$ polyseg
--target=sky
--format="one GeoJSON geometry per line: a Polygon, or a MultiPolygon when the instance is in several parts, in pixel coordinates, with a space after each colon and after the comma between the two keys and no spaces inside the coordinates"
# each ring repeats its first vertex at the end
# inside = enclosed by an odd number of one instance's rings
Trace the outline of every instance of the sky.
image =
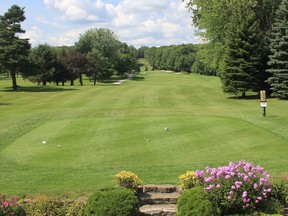
{"type": "Polygon", "coordinates": [[[14,4],[24,8],[26,19],[22,24],[22,28],[27,32],[20,37],[29,38],[33,47],[46,43],[52,46],[69,46],[74,45],[87,30],[95,28],[107,28],[113,31],[118,37],[120,41],[125,42],[138,48],[142,46],[161,46],[175,44],[181,44],[196,43],[200,42],[194,34],[194,29],[192,25],[191,12],[188,12],[186,5],[187,0],[147,0],[0,0],[0,15],[3,15],[14,4]]]}

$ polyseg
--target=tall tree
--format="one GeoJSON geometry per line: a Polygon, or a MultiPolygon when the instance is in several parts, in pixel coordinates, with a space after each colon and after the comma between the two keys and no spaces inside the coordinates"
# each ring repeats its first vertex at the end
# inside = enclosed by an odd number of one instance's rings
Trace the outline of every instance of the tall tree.
{"type": "Polygon", "coordinates": [[[30,49],[30,45],[28,39],[19,38],[19,34],[26,32],[21,28],[21,22],[25,21],[24,9],[14,4],[5,14],[0,16],[0,64],[9,72],[12,79],[12,84],[13,90],[17,90],[16,73],[21,72],[21,68],[25,65],[24,64],[28,62],[27,56],[30,49]]]}
{"type": "Polygon", "coordinates": [[[276,13],[276,17],[273,29],[272,36],[270,40],[271,42],[270,46],[272,54],[268,57],[270,58],[268,65],[271,67],[267,71],[273,75],[268,80],[271,86],[271,90],[273,91],[273,95],[284,99],[288,99],[288,24],[287,26],[288,20],[288,0],[283,0],[279,8],[276,13]]]}
{"type": "Polygon", "coordinates": [[[65,52],[60,55],[60,61],[67,70],[69,75],[70,83],[72,85],[74,85],[74,81],[75,79],[79,78],[80,85],[83,85],[82,75],[85,71],[87,66],[87,60],[85,56],[79,52],[77,51],[72,51],[65,52]]]}
{"type": "Polygon", "coordinates": [[[108,78],[112,75],[115,68],[116,63],[119,50],[121,43],[115,33],[108,29],[101,28],[99,29],[91,29],[86,32],[80,36],[79,42],[76,43],[76,46],[79,51],[85,55],[91,67],[89,71],[88,76],[92,76],[95,84],[96,84],[96,80],[102,81],[103,79],[108,78]]]}

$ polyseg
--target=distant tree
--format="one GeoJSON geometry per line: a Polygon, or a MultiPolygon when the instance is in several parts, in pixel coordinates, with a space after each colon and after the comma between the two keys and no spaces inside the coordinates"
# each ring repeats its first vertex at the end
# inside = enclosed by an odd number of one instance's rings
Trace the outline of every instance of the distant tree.
{"type": "Polygon", "coordinates": [[[141,47],[137,49],[137,56],[136,57],[137,59],[144,58],[144,53],[147,48],[148,50],[148,47],[146,46],[141,46],[141,47]]]}
{"type": "Polygon", "coordinates": [[[12,84],[13,90],[17,90],[16,73],[21,72],[21,68],[28,62],[28,53],[30,49],[30,45],[28,39],[23,39],[19,38],[19,34],[26,32],[21,28],[21,22],[25,21],[24,9],[14,4],[5,14],[0,16],[0,63],[5,70],[9,71],[10,75],[12,79],[12,84]]]}
{"type": "MultiPolygon", "coordinates": [[[[33,73],[27,78],[30,80],[36,82],[40,85],[41,81],[44,86],[47,82],[51,82],[55,81],[57,85],[60,82],[65,82],[68,78],[65,76],[61,76],[59,69],[61,70],[63,69],[59,64],[58,60],[57,59],[57,55],[55,51],[50,45],[46,44],[42,44],[36,47],[37,48],[32,49],[29,55],[30,62],[34,65],[33,69],[33,73]]],[[[62,75],[64,75],[63,72],[62,75]]]]}
{"type": "Polygon", "coordinates": [[[87,65],[88,63],[86,58],[84,55],[77,51],[67,51],[69,52],[65,52],[60,55],[59,59],[62,64],[66,69],[68,71],[68,75],[70,82],[71,85],[74,85],[74,80],[78,78],[79,78],[80,85],[83,85],[82,75],[86,70],[87,65]]]}
{"type": "Polygon", "coordinates": [[[149,62],[152,67],[152,69],[165,70],[173,70],[178,72],[182,71],[191,72],[191,67],[193,64],[195,60],[196,54],[196,50],[195,45],[191,44],[183,44],[181,45],[173,45],[167,46],[146,48],[144,52],[144,58],[149,62]]]}
{"type": "Polygon", "coordinates": [[[128,46],[126,43],[122,43],[119,49],[119,50],[116,62],[114,67],[117,72],[117,74],[121,76],[126,73],[131,73],[133,72],[138,69],[136,68],[137,64],[136,58],[137,50],[136,48],[132,46],[128,46]]]}
{"type": "Polygon", "coordinates": [[[273,95],[284,99],[288,99],[288,25],[287,27],[288,19],[288,0],[283,0],[279,8],[276,13],[276,17],[270,42],[271,41],[270,49],[271,48],[272,55],[269,56],[270,59],[268,63],[270,67],[267,71],[273,75],[268,80],[268,82],[271,86],[271,90],[273,91],[273,95]]]}
{"type": "Polygon", "coordinates": [[[96,80],[103,81],[103,80],[112,76],[115,69],[115,66],[117,62],[117,57],[119,53],[119,49],[121,45],[121,43],[115,33],[108,29],[101,28],[99,29],[91,29],[86,32],[80,36],[79,42],[76,43],[77,50],[85,55],[89,63],[90,67],[87,74],[88,76],[92,76],[95,84],[96,84],[96,80]]]}

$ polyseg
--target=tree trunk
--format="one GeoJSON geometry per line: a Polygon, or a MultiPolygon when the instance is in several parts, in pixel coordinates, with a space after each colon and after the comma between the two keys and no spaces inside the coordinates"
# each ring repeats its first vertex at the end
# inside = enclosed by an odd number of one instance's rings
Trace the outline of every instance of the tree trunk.
{"type": "Polygon", "coordinates": [[[42,81],[43,86],[46,86],[46,81],[42,81]]]}
{"type": "Polygon", "coordinates": [[[72,78],[70,81],[70,86],[74,86],[74,80],[72,78]]]}
{"type": "Polygon", "coordinates": [[[62,82],[62,86],[65,86],[65,82],[63,80],[62,82]]]}
{"type": "Polygon", "coordinates": [[[17,86],[16,75],[14,67],[12,70],[11,68],[11,74],[12,82],[12,86],[13,90],[17,90],[17,86]]]}
{"type": "Polygon", "coordinates": [[[246,96],[246,92],[244,92],[246,91],[242,92],[242,98],[245,98],[246,96]]]}
{"type": "Polygon", "coordinates": [[[83,86],[83,82],[82,75],[80,72],[79,79],[80,85],[83,86]]]}
{"type": "Polygon", "coordinates": [[[96,85],[97,78],[95,73],[93,77],[94,81],[94,85],[96,85]]]}

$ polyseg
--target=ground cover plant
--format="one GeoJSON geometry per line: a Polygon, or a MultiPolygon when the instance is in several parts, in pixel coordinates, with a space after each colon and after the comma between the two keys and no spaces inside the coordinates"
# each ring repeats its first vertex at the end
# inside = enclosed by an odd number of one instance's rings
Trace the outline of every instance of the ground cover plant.
{"type": "Polygon", "coordinates": [[[264,167],[275,178],[288,175],[287,168],[288,135],[287,131],[288,117],[287,109],[288,101],[268,99],[267,117],[263,118],[258,96],[251,95],[244,99],[227,98],[222,92],[219,78],[163,72],[147,72],[117,86],[110,82],[93,86],[88,80],[84,80],[84,86],[36,86],[27,81],[19,81],[20,88],[17,92],[10,91],[10,79],[0,78],[0,190],[2,194],[13,195],[56,194],[70,192],[78,194],[90,193],[100,188],[114,186],[113,176],[122,170],[128,170],[140,176],[144,184],[178,183],[177,177],[187,171],[200,169],[204,166],[217,167],[225,164],[229,161],[251,161],[264,167]],[[167,126],[171,130],[164,130],[167,126]]]}

